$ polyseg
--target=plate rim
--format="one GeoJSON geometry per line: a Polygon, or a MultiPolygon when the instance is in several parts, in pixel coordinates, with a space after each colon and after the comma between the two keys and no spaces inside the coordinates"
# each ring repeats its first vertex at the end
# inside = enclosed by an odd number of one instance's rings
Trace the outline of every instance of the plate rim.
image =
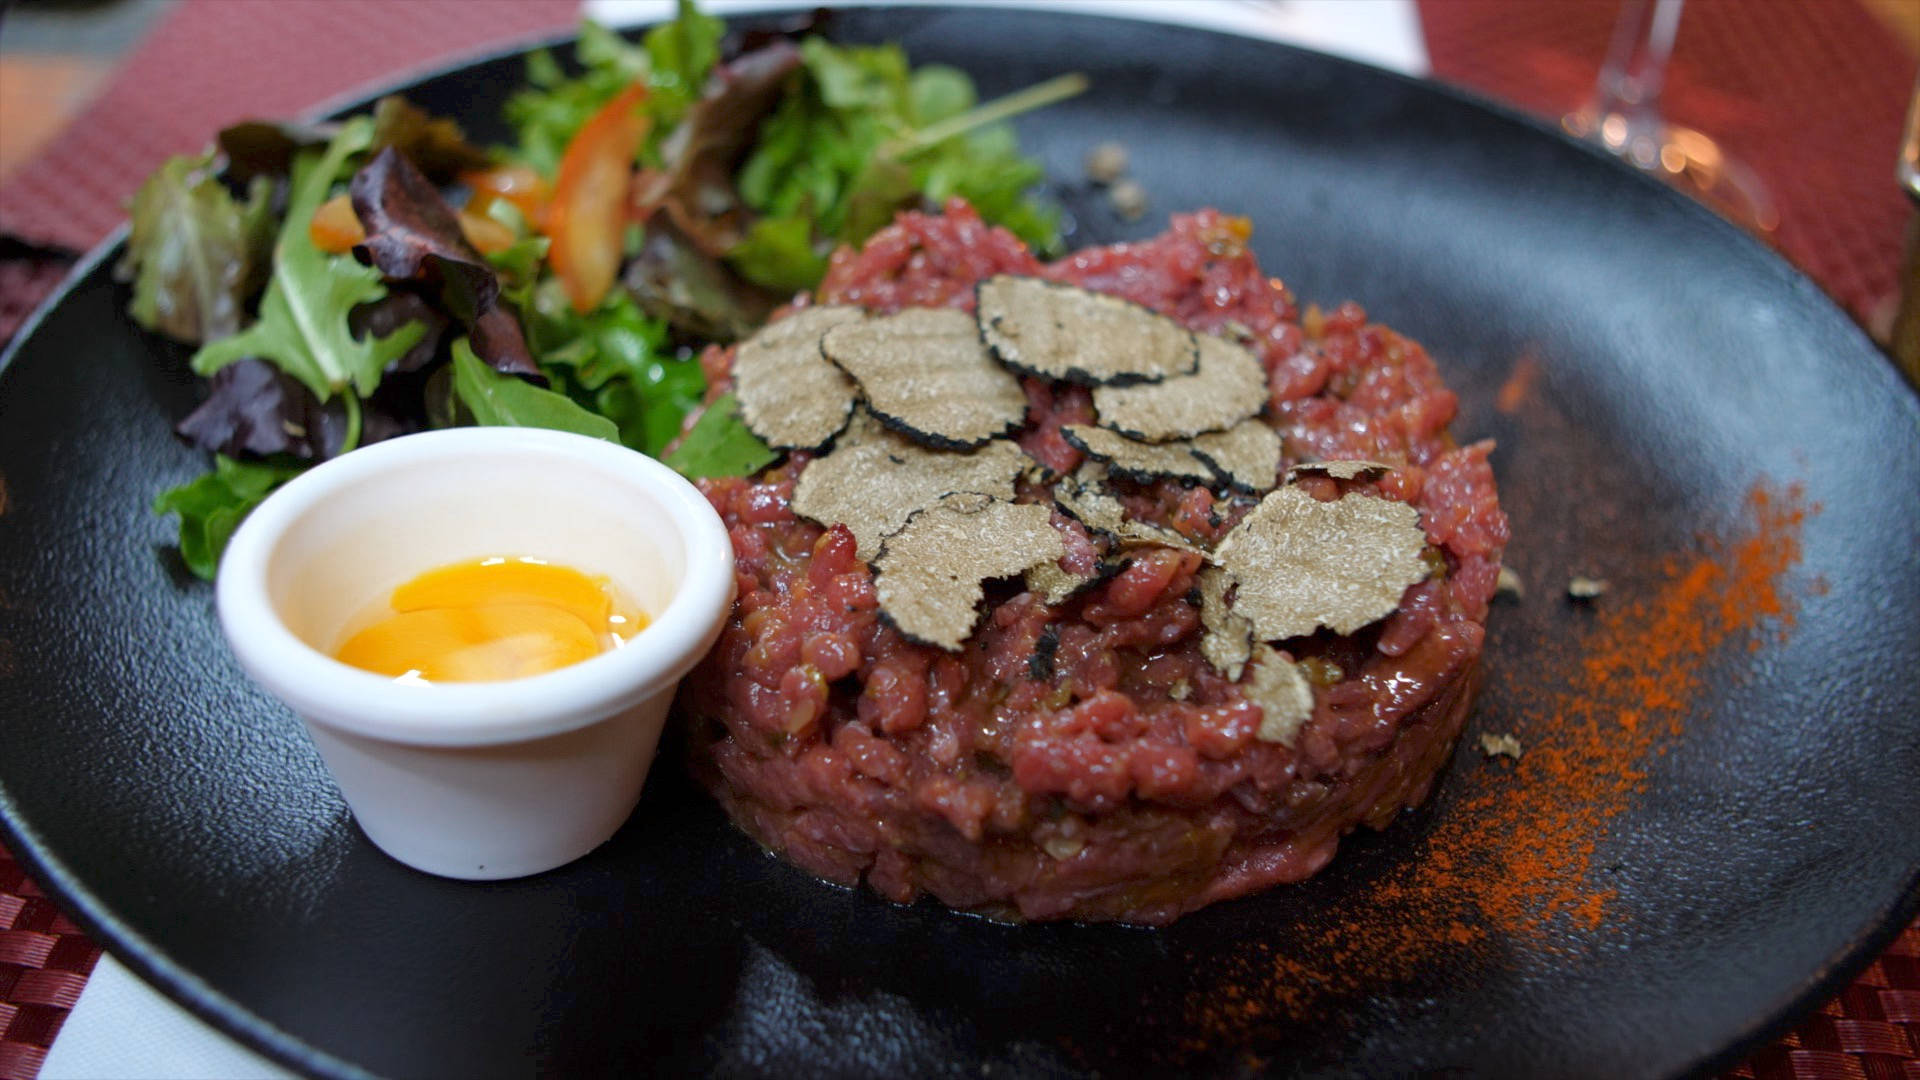
{"type": "MultiPolygon", "coordinates": [[[[309,1076],[377,1080],[379,1075],[311,1044],[259,1016],[184,967],[154,941],[120,921],[21,820],[11,791],[0,781],[0,841],[49,897],[114,960],[216,1031],[275,1063],[309,1076]]],[[[1637,183],[1660,190],[1661,197],[1714,228],[1731,230],[1750,258],[1789,288],[1807,293],[1874,355],[1885,361],[1884,353],[1827,290],[1776,249],[1681,192],[1514,105],[1429,75],[1417,76],[1304,46],[1213,28],[1164,23],[1112,13],[1007,5],[983,6],[957,2],[906,6],[871,3],[836,4],[828,10],[948,15],[993,14],[1156,26],[1303,54],[1447,98],[1572,147],[1637,183]]],[[[1821,1003],[1844,989],[1920,915],[1920,870],[1918,866],[1902,893],[1865,929],[1807,977],[1772,1014],[1756,1020],[1729,1042],[1680,1065],[1669,1077],[1714,1076],[1787,1033],[1821,1003]]],[[[316,122],[366,107],[384,96],[473,67],[576,41],[578,27],[518,35],[404,69],[327,98],[297,114],[296,122],[316,122]]],[[[124,221],[79,258],[56,287],[20,324],[0,356],[0,389],[13,362],[52,314],[83,283],[123,249],[130,226],[124,221]]],[[[1890,361],[1870,365],[1874,374],[1920,425],[1920,387],[1907,383],[1890,361]]],[[[728,22],[791,16],[811,9],[778,7],[729,10],[720,16],[728,22]]],[[[657,22],[637,22],[611,28],[628,39],[657,22]]]]}

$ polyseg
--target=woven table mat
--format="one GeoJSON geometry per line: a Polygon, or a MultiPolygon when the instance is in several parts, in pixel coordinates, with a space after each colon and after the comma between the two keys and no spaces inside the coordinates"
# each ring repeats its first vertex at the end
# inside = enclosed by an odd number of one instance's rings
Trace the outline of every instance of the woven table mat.
{"type": "MultiPolygon", "coordinates": [[[[489,45],[568,26],[579,9],[575,0],[188,0],[167,16],[125,62],[101,97],[40,155],[0,187],[0,346],[59,281],[73,260],[120,224],[125,199],[164,157],[206,145],[219,127],[246,116],[292,115],[328,98],[489,45]]],[[[1688,0],[1665,101],[1672,119],[1711,132],[1764,177],[1781,207],[1777,246],[1858,318],[1866,319],[1896,288],[1902,228],[1910,211],[1892,183],[1892,163],[1916,60],[1854,0],[1688,0]]],[[[1421,0],[1434,75],[1552,118],[1571,110],[1588,94],[1617,12],[1617,0],[1421,0]]],[[[1920,1080],[1920,923],[1913,925],[1853,983],[1784,1037],[1726,1075],[1757,1080],[1920,1080]]],[[[0,848],[0,1080],[31,1080],[98,956],[99,948],[67,920],[0,848]]]]}

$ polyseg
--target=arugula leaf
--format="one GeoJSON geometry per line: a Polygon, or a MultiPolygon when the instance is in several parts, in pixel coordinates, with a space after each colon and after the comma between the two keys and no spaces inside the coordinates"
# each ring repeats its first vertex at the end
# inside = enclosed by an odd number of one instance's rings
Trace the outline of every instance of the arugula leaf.
{"type": "Polygon", "coordinates": [[[261,303],[258,321],[244,331],[203,346],[190,361],[194,371],[204,377],[248,355],[269,361],[303,383],[322,403],[346,392],[350,409],[376,388],[385,367],[405,353],[425,331],[414,323],[383,338],[356,341],[347,321],[352,308],[386,296],[380,273],[345,256],[328,256],[317,249],[309,236],[309,222],[352,156],[372,145],[372,121],[361,116],[347,122],[321,155],[304,154],[296,159],[284,223],[274,247],[274,272],[261,303]]]}
{"type": "Polygon", "coordinates": [[[877,109],[898,113],[903,110],[910,66],[904,52],[898,45],[869,46],[836,46],[822,38],[810,36],[800,44],[803,58],[824,103],[832,109],[877,109]]]}
{"type": "Polygon", "coordinates": [[[556,388],[616,424],[621,443],[655,457],[679,433],[683,419],[698,406],[705,390],[705,380],[695,356],[674,357],[666,348],[666,326],[644,314],[626,290],[614,290],[595,311],[576,315],[551,283],[535,292],[528,318],[530,337],[556,388]]]}
{"type": "Polygon", "coordinates": [[[465,338],[454,341],[452,352],[454,394],[481,426],[533,427],[570,432],[618,443],[618,429],[613,421],[590,412],[566,396],[494,370],[478,359],[465,338]]]}
{"type": "Polygon", "coordinates": [[[142,326],[187,343],[211,341],[239,331],[247,303],[266,280],[273,230],[270,181],[258,177],[249,185],[246,203],[237,202],[213,173],[211,154],[172,157],[149,177],[134,196],[130,208],[131,227],[126,255],[117,271],[134,282],[129,314],[142,326]]]}
{"type": "Polygon", "coordinates": [[[738,404],[732,393],[722,395],[709,405],[677,449],[665,458],[665,463],[691,479],[727,477],[750,475],[772,462],[779,455],[750,430],[739,416],[738,404]]]}
{"type": "Polygon", "coordinates": [[[220,556],[237,526],[271,491],[300,472],[304,466],[282,462],[244,463],[218,454],[213,471],[159,495],[152,506],[155,513],[179,515],[179,547],[184,563],[199,577],[210,580],[215,576],[220,556]]]}

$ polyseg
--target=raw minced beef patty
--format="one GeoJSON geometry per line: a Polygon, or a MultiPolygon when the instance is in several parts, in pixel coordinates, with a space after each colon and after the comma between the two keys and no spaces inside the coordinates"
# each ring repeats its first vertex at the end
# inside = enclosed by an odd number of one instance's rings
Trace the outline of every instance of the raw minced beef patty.
{"type": "MultiPolygon", "coordinates": [[[[951,906],[1002,918],[1166,922],[1206,904],[1315,874],[1355,824],[1382,827],[1425,796],[1465,720],[1507,528],[1487,459],[1491,444],[1456,447],[1446,432],[1458,404],[1421,346],[1367,320],[1356,304],[1301,315],[1285,286],[1262,273],[1248,249],[1249,223],[1211,210],[1174,217],[1167,233],[1143,243],[1089,249],[1047,264],[957,201],[939,215],[906,214],[856,252],[838,252],[813,303],[855,305],[876,313],[945,305],[972,311],[976,284],[996,274],[1034,275],[1122,297],[1252,350],[1268,370],[1267,419],[1283,438],[1284,463],[1362,459],[1394,466],[1341,479],[1304,472],[1290,480],[1322,500],[1353,493],[1402,501],[1417,509],[1434,572],[1405,590],[1395,613],[1344,638],[1326,630],[1275,644],[1312,682],[1312,714],[1287,743],[1259,739],[1263,710],[1202,656],[1199,574],[1204,556],[1260,499],[1188,482],[1111,480],[1130,517],[1170,528],[1198,550],[1136,545],[1106,563],[1124,567],[1055,607],[1014,579],[988,585],[984,616],[958,653],[911,642],[880,615],[874,575],[845,526],[823,527],[791,512],[794,482],[815,456],[799,451],[757,477],[701,482],[729,529],[737,559],[738,604],[718,643],[680,692],[697,772],[747,833],[811,873],[906,903],[924,892],[951,906]]],[[[1088,389],[1024,378],[1028,418],[1016,441],[1057,478],[1084,461],[1060,428],[1095,421],[1088,389]]],[[[1095,571],[1112,544],[1056,510],[1068,570],[1095,571]]],[[[702,358],[715,396],[727,389],[734,350],[713,348],[702,358]]],[[[1051,482],[1029,477],[1017,498],[1047,502],[1051,482]]]]}

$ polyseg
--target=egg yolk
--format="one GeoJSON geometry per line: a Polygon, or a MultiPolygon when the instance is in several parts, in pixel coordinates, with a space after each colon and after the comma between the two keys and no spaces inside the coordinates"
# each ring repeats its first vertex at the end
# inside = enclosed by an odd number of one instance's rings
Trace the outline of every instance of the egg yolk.
{"type": "Polygon", "coordinates": [[[540,674],[579,662],[619,646],[646,626],[645,617],[606,580],[531,558],[492,557],[433,569],[396,589],[385,606],[362,621],[363,628],[349,635],[334,656],[352,666],[407,682],[476,682],[508,680],[540,674]]]}

